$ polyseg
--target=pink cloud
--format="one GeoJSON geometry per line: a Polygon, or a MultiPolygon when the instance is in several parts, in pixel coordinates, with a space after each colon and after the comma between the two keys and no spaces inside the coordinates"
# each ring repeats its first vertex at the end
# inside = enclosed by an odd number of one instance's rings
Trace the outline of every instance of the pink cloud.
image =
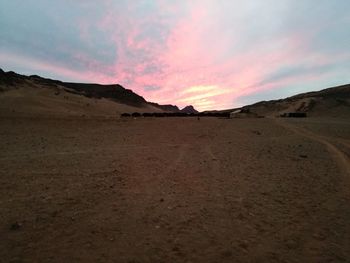
{"type": "MultiPolygon", "coordinates": [[[[177,104],[181,107],[191,104],[200,110],[229,108],[234,107],[240,97],[299,83],[314,77],[314,73],[302,72],[297,75],[289,74],[278,76],[280,69],[302,67],[309,68],[326,65],[343,58],[333,54],[325,54],[312,49],[314,33],[304,28],[297,31],[279,30],[285,20],[281,19],[270,24],[268,23],[274,19],[265,12],[258,12],[266,3],[249,4],[244,1],[226,1],[194,0],[181,2],[162,0],[154,0],[148,12],[140,11],[139,5],[149,2],[121,1],[118,6],[112,0],[105,0],[98,4],[105,6],[103,16],[93,21],[83,17],[77,22],[80,40],[92,49],[97,43],[93,37],[96,32],[108,37],[113,46],[111,50],[98,50],[97,54],[117,53],[114,63],[106,63],[101,59],[85,50],[75,50],[71,47],[58,47],[71,55],[71,59],[84,66],[84,70],[78,70],[64,65],[11,54],[7,55],[6,59],[15,63],[48,72],[52,71],[57,75],[78,81],[106,83],[119,83],[143,96],[148,100],[163,103],[177,104]]],[[[288,16],[288,5],[270,0],[265,0],[270,4],[275,3],[277,12],[288,16]]],[[[94,8],[94,5],[79,1],[86,8],[94,8]]]]}
{"type": "Polygon", "coordinates": [[[6,52],[7,53],[0,52],[0,60],[4,63],[15,66],[18,66],[30,68],[32,72],[45,72],[49,75],[53,73],[55,75],[50,77],[63,76],[66,78],[73,79],[77,81],[85,82],[89,82],[93,80],[97,83],[111,83],[111,81],[115,79],[102,74],[98,74],[94,71],[78,71],[74,69],[70,69],[63,65],[54,64],[33,58],[22,55],[15,54],[6,52]]]}
{"type": "MultiPolygon", "coordinates": [[[[113,7],[113,2],[105,1],[108,11],[96,26],[102,31],[109,34],[114,43],[117,56],[114,65],[106,67],[98,61],[83,53],[74,53],[74,58],[85,64],[89,71],[83,73],[85,79],[105,83],[109,81],[118,82],[144,96],[149,100],[164,103],[175,103],[182,107],[191,103],[200,110],[215,108],[231,107],[237,98],[261,91],[277,88],[282,85],[288,85],[300,79],[292,76],[277,80],[264,83],[265,78],[284,65],[297,64],[301,61],[321,63],[321,61],[328,62],[329,58],[310,53],[309,44],[311,36],[303,32],[275,36],[274,38],[264,39],[256,43],[248,43],[248,48],[241,47],[236,50],[242,36],[235,32],[241,32],[242,25],[239,17],[234,19],[230,26],[224,25],[221,20],[222,10],[218,9],[216,4],[206,0],[201,4],[197,1],[191,1],[186,4],[181,16],[176,15],[177,19],[171,19],[172,15],[181,12],[179,5],[173,5],[167,1],[157,0],[157,4],[163,15],[159,14],[149,13],[135,19],[133,15],[138,6],[135,2],[128,3],[121,12],[113,7]],[[158,30],[158,36],[152,36],[152,32],[146,32],[147,29],[158,30]],[[94,73],[97,68],[101,69],[108,74],[94,73]],[[145,87],[157,87],[152,89],[145,90],[145,87]]],[[[81,37],[89,42],[89,26],[83,21],[80,25],[81,37]]],[[[80,78],[82,73],[76,73],[80,78]]]]}

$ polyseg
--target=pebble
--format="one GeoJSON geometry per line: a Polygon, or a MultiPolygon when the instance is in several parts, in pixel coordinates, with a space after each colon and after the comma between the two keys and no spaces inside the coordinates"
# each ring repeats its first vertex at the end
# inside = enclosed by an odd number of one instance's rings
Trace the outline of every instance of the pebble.
{"type": "Polygon", "coordinates": [[[11,230],[16,231],[14,230],[19,230],[22,226],[22,224],[18,222],[16,222],[12,224],[10,228],[11,230]]]}

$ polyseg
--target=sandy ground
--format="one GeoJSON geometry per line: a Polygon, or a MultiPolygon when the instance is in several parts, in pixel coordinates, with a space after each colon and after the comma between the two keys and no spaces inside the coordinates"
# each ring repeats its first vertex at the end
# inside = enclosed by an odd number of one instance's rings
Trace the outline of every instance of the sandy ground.
{"type": "Polygon", "coordinates": [[[123,262],[127,263],[160,262],[350,262],[350,121],[330,119],[279,120],[273,119],[223,119],[209,118],[198,121],[194,118],[109,120],[2,118],[0,122],[0,262],[123,262]]]}

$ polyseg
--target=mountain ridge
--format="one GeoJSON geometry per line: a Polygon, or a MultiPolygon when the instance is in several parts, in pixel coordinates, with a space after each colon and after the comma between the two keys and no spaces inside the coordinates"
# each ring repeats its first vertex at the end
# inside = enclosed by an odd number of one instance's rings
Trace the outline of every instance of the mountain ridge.
{"type": "Polygon", "coordinates": [[[350,84],[346,84],[333,87],[322,89],[318,91],[305,92],[281,99],[265,101],[261,101],[235,109],[227,110],[225,111],[230,111],[238,109],[246,109],[248,108],[252,111],[260,115],[269,116],[278,116],[287,112],[301,112],[306,113],[310,116],[315,116],[346,117],[350,117],[350,84]]]}
{"type": "MultiPolygon", "coordinates": [[[[0,93],[8,90],[26,87],[32,87],[36,89],[41,87],[55,90],[55,94],[59,94],[61,90],[73,94],[95,99],[106,99],[121,104],[129,105],[127,111],[152,111],[169,112],[190,113],[198,113],[192,105],[187,106],[180,110],[176,105],[167,104],[163,105],[153,102],[148,102],[145,98],[118,84],[103,85],[101,84],[64,82],[41,77],[37,75],[26,76],[18,74],[12,71],[6,72],[0,69],[0,93]]],[[[205,111],[211,113],[229,112],[241,109],[248,109],[262,116],[278,116],[287,112],[304,112],[311,116],[329,116],[338,117],[336,116],[350,117],[350,84],[346,84],[315,91],[302,93],[281,99],[257,102],[249,105],[232,109],[205,111]]],[[[35,103],[41,104],[45,98],[41,98],[35,103]]],[[[36,102],[32,101],[32,104],[36,102]]]]}
{"type": "Polygon", "coordinates": [[[150,102],[130,89],[125,88],[119,84],[107,84],[85,83],[65,82],[48,78],[46,78],[36,75],[32,75],[28,76],[19,74],[12,71],[5,72],[0,67],[0,84],[9,86],[13,86],[16,82],[25,81],[33,81],[38,84],[44,84],[52,87],[57,85],[62,87],[68,92],[83,95],[90,98],[98,98],[96,99],[104,98],[112,100],[116,102],[133,106],[138,107],[142,107],[146,105],[152,106],[158,108],[163,111],[168,112],[180,112],[180,109],[175,105],[168,104],[162,105],[154,102],[150,102]]]}

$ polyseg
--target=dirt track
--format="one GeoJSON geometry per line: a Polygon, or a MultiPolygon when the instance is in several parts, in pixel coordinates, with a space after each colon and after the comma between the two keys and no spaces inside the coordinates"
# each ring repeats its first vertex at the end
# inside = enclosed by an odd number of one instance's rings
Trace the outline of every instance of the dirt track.
{"type": "Polygon", "coordinates": [[[318,135],[304,128],[289,124],[288,125],[286,121],[279,121],[282,119],[277,119],[279,124],[280,124],[284,127],[291,130],[300,135],[321,143],[325,145],[334,159],[338,164],[340,169],[344,172],[344,175],[349,177],[350,180],[350,164],[347,152],[350,150],[350,145],[348,141],[343,139],[335,138],[329,138],[325,136],[318,135]],[[338,143],[343,144],[347,149],[346,153],[339,149],[336,145],[331,142],[332,139],[338,141],[338,143]]]}
{"type": "Polygon", "coordinates": [[[224,262],[350,262],[350,229],[349,158],[350,123],[340,120],[315,119],[297,120],[247,119],[230,120],[210,118],[206,119],[166,119],[96,120],[1,119],[0,130],[0,236],[0,262],[224,262]]]}

